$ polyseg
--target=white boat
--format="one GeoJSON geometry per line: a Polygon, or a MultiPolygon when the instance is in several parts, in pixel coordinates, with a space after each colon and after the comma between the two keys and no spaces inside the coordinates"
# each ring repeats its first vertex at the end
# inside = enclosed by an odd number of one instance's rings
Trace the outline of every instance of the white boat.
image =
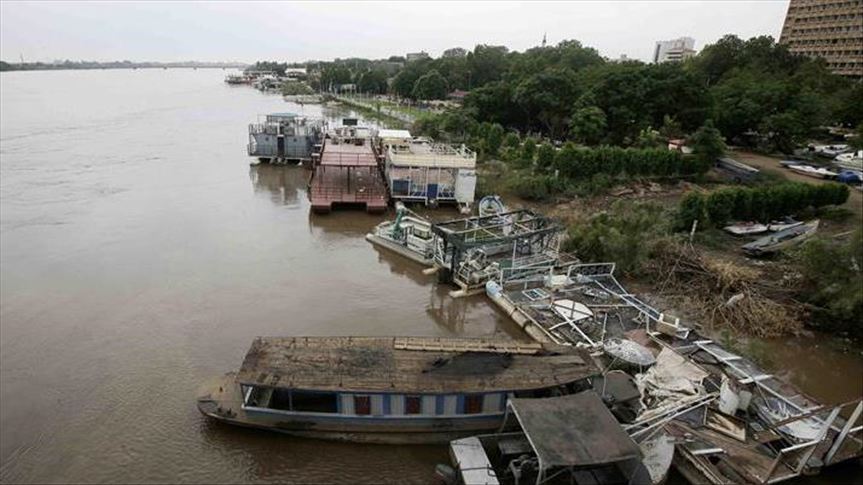
{"type": "Polygon", "coordinates": [[[737,236],[744,235],[751,235],[764,233],[768,231],[768,227],[769,226],[752,221],[748,222],[743,222],[727,226],[723,228],[725,231],[737,236]]]}
{"type": "Polygon", "coordinates": [[[796,220],[791,217],[786,217],[780,220],[771,221],[768,225],[768,230],[771,232],[777,232],[781,231],[802,225],[805,222],[796,220]]]}
{"type": "Polygon", "coordinates": [[[379,224],[372,231],[366,235],[366,239],[373,244],[392,251],[416,262],[428,266],[432,266],[435,237],[431,230],[432,223],[428,220],[407,209],[402,202],[396,202],[396,218],[392,221],[386,221],[379,224]]]}
{"type": "Polygon", "coordinates": [[[834,158],[833,163],[835,166],[845,169],[859,171],[863,171],[863,150],[859,150],[855,152],[840,154],[834,158]]]}
{"type": "Polygon", "coordinates": [[[803,164],[793,165],[788,168],[796,172],[812,177],[825,179],[830,178],[836,178],[838,175],[838,173],[832,171],[824,168],[803,164]]]}

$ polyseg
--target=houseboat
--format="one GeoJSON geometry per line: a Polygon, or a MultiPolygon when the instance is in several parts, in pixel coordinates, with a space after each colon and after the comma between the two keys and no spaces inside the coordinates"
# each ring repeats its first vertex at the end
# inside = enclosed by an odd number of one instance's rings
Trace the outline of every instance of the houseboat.
{"type": "Polygon", "coordinates": [[[260,117],[258,122],[249,125],[249,143],[247,147],[248,155],[255,157],[263,163],[310,162],[316,146],[321,143],[322,135],[322,125],[320,121],[300,116],[294,113],[272,113],[260,117]]]}
{"type": "Polygon", "coordinates": [[[473,203],[476,183],[476,153],[470,150],[464,145],[456,146],[434,142],[428,139],[416,138],[406,143],[393,143],[388,146],[385,155],[385,173],[391,196],[394,200],[418,202],[431,206],[435,206],[441,203],[453,203],[463,207],[468,207],[473,203]]]}
{"type": "Polygon", "coordinates": [[[488,339],[368,337],[311,337],[259,338],[255,339],[238,372],[228,374],[203,389],[197,401],[198,408],[206,416],[230,424],[276,431],[304,437],[375,443],[445,443],[456,438],[495,431],[502,425],[507,401],[513,397],[548,397],[573,394],[589,387],[588,379],[600,371],[586,351],[568,346],[488,339]]]}

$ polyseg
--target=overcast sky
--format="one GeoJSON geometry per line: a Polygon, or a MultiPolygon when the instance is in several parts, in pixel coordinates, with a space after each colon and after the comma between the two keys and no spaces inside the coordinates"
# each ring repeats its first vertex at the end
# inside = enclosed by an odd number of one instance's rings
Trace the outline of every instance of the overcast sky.
{"type": "Polygon", "coordinates": [[[501,45],[520,51],[539,44],[545,32],[550,44],[571,38],[598,49],[603,56],[617,58],[622,54],[647,61],[651,57],[655,41],[685,36],[695,37],[697,50],[730,32],[744,38],[766,34],[778,38],[789,0],[732,1],[528,2],[406,2],[392,3],[336,2],[255,3],[211,2],[20,2],[0,1],[0,59],[15,62],[23,55],[26,61],[51,61],[57,59],[110,61],[115,60],[148,61],[251,61],[262,59],[297,61],[351,57],[378,58],[424,50],[437,57],[444,49],[458,45],[470,49],[478,43],[501,45]]]}

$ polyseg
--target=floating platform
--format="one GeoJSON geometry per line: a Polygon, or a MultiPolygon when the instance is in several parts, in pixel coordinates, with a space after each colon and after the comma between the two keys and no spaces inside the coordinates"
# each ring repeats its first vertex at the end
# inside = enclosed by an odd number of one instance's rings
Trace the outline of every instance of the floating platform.
{"type": "Polygon", "coordinates": [[[357,139],[349,141],[327,138],[324,143],[319,161],[315,166],[309,189],[312,210],[317,213],[329,213],[334,207],[343,206],[363,207],[367,212],[382,212],[386,210],[389,199],[386,187],[371,140],[357,139]]]}

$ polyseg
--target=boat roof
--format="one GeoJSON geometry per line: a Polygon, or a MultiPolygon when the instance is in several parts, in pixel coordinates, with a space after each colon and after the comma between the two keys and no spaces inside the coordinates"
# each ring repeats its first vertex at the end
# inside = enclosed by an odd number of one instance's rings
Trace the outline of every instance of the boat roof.
{"type": "Polygon", "coordinates": [[[374,337],[258,337],[253,342],[237,375],[237,381],[243,384],[324,391],[423,393],[512,391],[546,388],[577,381],[598,374],[599,370],[586,351],[572,347],[497,339],[374,337]]]}
{"type": "Polygon", "coordinates": [[[411,134],[408,130],[394,129],[380,129],[377,134],[379,138],[384,138],[411,139],[411,134]]]}
{"type": "Polygon", "coordinates": [[[516,417],[538,457],[543,468],[584,466],[608,464],[641,457],[639,448],[624,430],[596,393],[592,391],[585,391],[581,393],[559,397],[535,399],[511,398],[508,402],[508,408],[516,417]]]}

